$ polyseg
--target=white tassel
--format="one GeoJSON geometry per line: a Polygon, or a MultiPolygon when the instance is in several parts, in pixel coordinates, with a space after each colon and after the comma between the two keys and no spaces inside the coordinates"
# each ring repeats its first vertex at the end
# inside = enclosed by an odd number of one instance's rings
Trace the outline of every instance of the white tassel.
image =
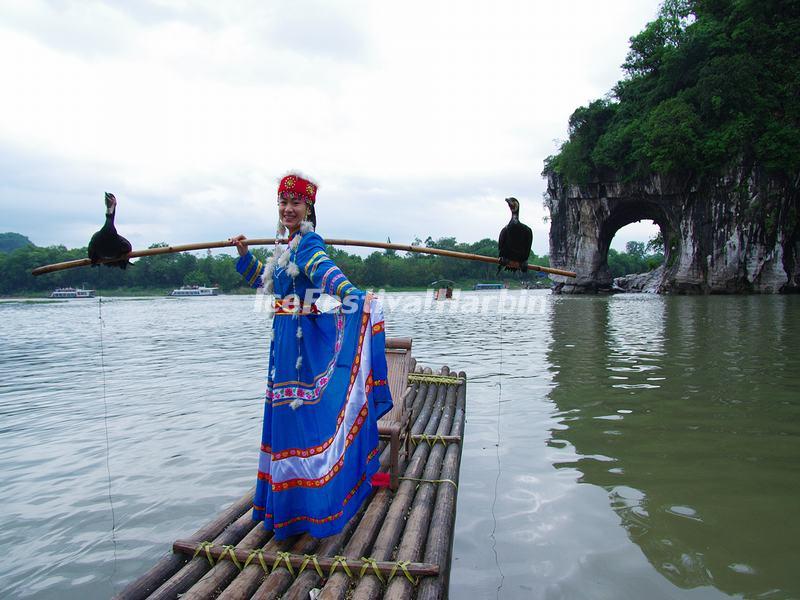
{"type": "Polygon", "coordinates": [[[287,273],[290,277],[295,278],[299,275],[299,268],[297,264],[293,262],[290,262],[286,268],[287,273]]]}
{"type": "Polygon", "coordinates": [[[302,339],[303,335],[302,328],[298,325],[296,335],[297,339],[302,339]]]}
{"type": "Polygon", "coordinates": [[[295,250],[298,246],[300,241],[301,235],[296,235],[289,243],[289,247],[291,250],[295,250]]]}
{"type": "Polygon", "coordinates": [[[300,369],[302,365],[302,356],[298,356],[298,357],[296,361],[296,369],[300,369]]]}
{"type": "Polygon", "coordinates": [[[297,410],[299,407],[303,405],[303,400],[299,398],[295,398],[290,404],[290,406],[293,410],[297,410]]]}
{"type": "Polygon", "coordinates": [[[305,234],[314,231],[314,227],[312,222],[310,221],[305,220],[301,222],[300,226],[300,230],[301,234],[305,234]]]}
{"type": "Polygon", "coordinates": [[[264,286],[265,294],[272,294],[274,286],[273,285],[273,281],[271,277],[270,277],[264,286]]]}
{"type": "Polygon", "coordinates": [[[283,252],[280,256],[277,261],[278,265],[285,268],[289,262],[290,258],[290,253],[288,249],[287,250],[283,252]]]}
{"type": "Polygon", "coordinates": [[[277,260],[277,256],[273,256],[266,262],[265,269],[263,275],[264,279],[270,278],[274,272],[276,266],[277,260]]]}

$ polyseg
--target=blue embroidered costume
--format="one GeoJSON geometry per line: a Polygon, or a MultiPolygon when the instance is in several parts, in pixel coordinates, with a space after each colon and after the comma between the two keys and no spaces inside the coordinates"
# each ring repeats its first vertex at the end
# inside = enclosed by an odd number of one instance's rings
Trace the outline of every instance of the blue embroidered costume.
{"type": "Polygon", "coordinates": [[[262,287],[275,294],[264,417],[253,518],[263,521],[279,540],[304,531],[321,538],[340,532],[371,491],[370,479],[378,469],[377,419],[392,407],[387,380],[382,309],[377,299],[353,286],[326,253],[322,237],[306,228],[290,237],[289,247],[281,253],[279,248],[265,266],[249,252],[238,260],[236,268],[254,289],[262,287]],[[337,299],[326,298],[328,304],[341,305],[329,311],[318,300],[323,293],[337,299]]]}

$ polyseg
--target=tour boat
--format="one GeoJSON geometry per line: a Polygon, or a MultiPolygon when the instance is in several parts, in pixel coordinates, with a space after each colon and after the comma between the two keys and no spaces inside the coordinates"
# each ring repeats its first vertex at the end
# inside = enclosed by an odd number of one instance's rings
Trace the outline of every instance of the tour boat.
{"type": "Polygon", "coordinates": [[[474,290],[495,290],[504,289],[504,283],[479,283],[474,285],[474,290]]]}
{"type": "Polygon", "coordinates": [[[180,288],[174,290],[168,295],[174,297],[187,297],[210,296],[214,296],[218,295],[218,287],[190,286],[183,286],[180,288]]]}
{"type": "Polygon", "coordinates": [[[95,290],[90,290],[78,288],[67,287],[65,288],[57,288],[50,294],[49,298],[95,298],[95,290]]]}

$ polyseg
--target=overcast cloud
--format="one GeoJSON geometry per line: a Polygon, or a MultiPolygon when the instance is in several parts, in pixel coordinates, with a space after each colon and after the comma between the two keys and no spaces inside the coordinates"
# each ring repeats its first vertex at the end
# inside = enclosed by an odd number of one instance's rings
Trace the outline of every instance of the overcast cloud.
{"type": "MultiPolygon", "coordinates": [[[[320,181],[317,209],[322,235],[410,243],[415,238],[452,236],[467,242],[495,236],[510,216],[503,198],[514,195],[522,202],[521,218],[534,229],[534,252],[548,253],[548,230],[541,198],[546,185],[540,174],[544,158],[557,150],[573,109],[606,94],[620,77],[629,38],[656,16],[657,0],[595,0],[459,2],[295,2],[154,0],[134,2],[7,0],[0,4],[0,63],[5,87],[0,99],[0,231],[22,232],[39,245],[83,246],[103,222],[103,191],[114,191],[119,201],[117,227],[138,249],[163,240],[172,244],[217,240],[241,232],[251,236],[270,236],[274,230],[276,181],[286,171],[297,168],[320,181]]],[[[651,223],[627,226],[612,244],[619,249],[630,239],[645,241],[657,230],[651,223]]]]}

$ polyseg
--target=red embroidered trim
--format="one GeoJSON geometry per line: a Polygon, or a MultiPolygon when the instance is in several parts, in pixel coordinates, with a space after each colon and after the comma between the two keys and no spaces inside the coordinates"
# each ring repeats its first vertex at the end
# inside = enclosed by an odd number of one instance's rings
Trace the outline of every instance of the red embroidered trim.
{"type": "Polygon", "coordinates": [[[307,516],[298,516],[283,522],[273,522],[273,528],[281,528],[301,520],[309,521],[316,524],[320,524],[332,521],[342,516],[343,512],[342,510],[332,515],[319,519],[307,516]]]}
{"type": "MultiPolygon", "coordinates": [[[[270,483],[273,492],[278,492],[297,487],[312,488],[316,488],[321,487],[328,483],[339,471],[344,461],[344,453],[328,472],[320,478],[314,479],[297,478],[275,483],[272,478],[271,474],[258,470],[258,478],[270,483]]],[[[368,402],[365,402],[350,430],[346,437],[345,451],[352,443],[367,418],[369,410],[368,402]]],[[[377,447],[368,455],[368,461],[377,451],[377,447]]]]}

